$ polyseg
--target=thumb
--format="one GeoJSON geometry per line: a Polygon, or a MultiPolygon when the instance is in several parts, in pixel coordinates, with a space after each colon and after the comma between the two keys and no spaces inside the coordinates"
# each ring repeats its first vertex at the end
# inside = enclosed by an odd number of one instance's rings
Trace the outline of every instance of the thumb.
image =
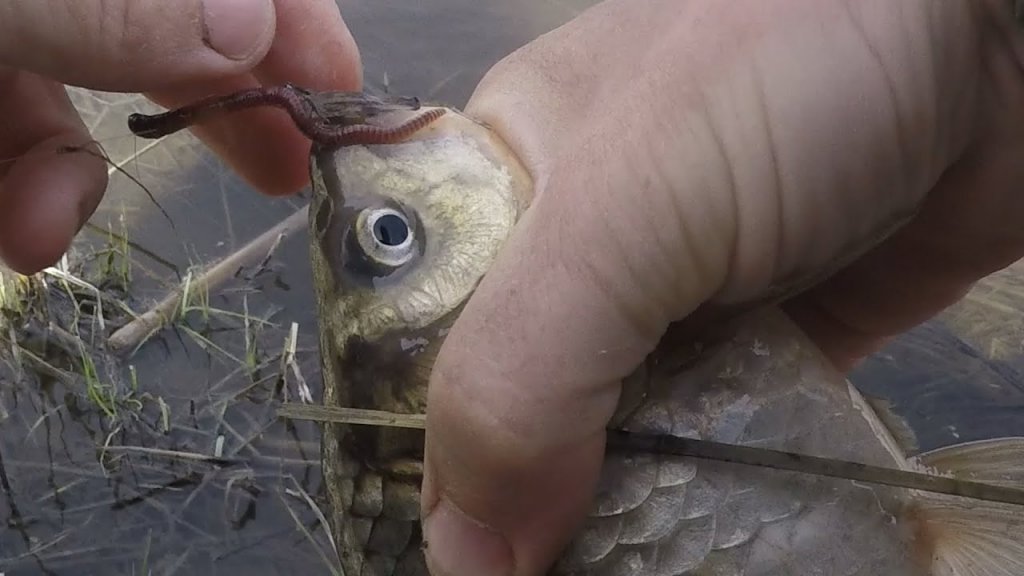
{"type": "MultiPolygon", "coordinates": [[[[538,194],[453,326],[434,365],[428,390],[425,465],[422,498],[426,558],[434,576],[477,574],[530,576],[544,573],[581,526],[593,499],[604,458],[605,430],[617,406],[622,381],[643,362],[673,318],[680,318],[707,298],[721,281],[718,271],[703,269],[694,259],[681,256],[672,260],[677,267],[669,272],[660,250],[639,250],[637,245],[682,245],[654,237],[662,233],[645,212],[675,213],[663,204],[636,202],[632,213],[626,215],[614,191],[636,185],[635,175],[607,168],[609,158],[598,149],[605,140],[582,129],[569,154],[558,157],[549,174],[533,165],[538,194]]],[[[486,113],[488,125],[504,124],[519,112],[501,107],[504,122],[486,113]]],[[[519,142],[520,157],[537,158],[537,146],[519,142]]],[[[476,100],[479,107],[495,106],[494,94],[476,100]]],[[[715,253],[715,240],[708,236],[704,249],[715,253]]]]}
{"type": "Polygon", "coordinates": [[[158,0],[84,0],[73,2],[46,0],[13,0],[0,4],[0,63],[32,71],[64,83],[111,91],[153,91],[172,84],[222,77],[246,71],[262,59],[271,46],[275,28],[274,0],[184,0],[173,2],[158,0]]]}
{"type": "MultiPolygon", "coordinates": [[[[620,305],[615,294],[586,279],[586,271],[561,259],[557,235],[551,233],[558,211],[546,208],[530,210],[455,324],[434,367],[429,389],[423,506],[426,550],[432,574],[439,576],[470,574],[540,575],[566,544],[590,506],[604,455],[605,429],[618,401],[620,382],[643,358],[659,336],[658,325],[640,319],[620,305]]],[[[584,230],[561,230],[581,239],[584,230]]]]}
{"type": "MultiPolygon", "coordinates": [[[[683,317],[712,294],[722,281],[732,224],[717,212],[692,204],[687,211],[673,205],[650,161],[651,150],[642,130],[626,132],[619,121],[588,102],[599,89],[591,82],[560,80],[603,77],[576,73],[560,56],[567,47],[606,68],[629,69],[637,55],[620,47],[643,45],[617,38],[632,30],[648,34],[662,10],[634,10],[635,2],[600,4],[553,33],[534,41],[493,68],[481,82],[466,109],[502,135],[529,168],[536,186],[534,199],[451,329],[434,364],[428,389],[422,512],[426,560],[434,576],[488,575],[529,576],[545,574],[581,526],[594,499],[604,455],[606,428],[618,404],[621,383],[655,347],[671,319],[683,317]],[[701,251],[686,252],[685,231],[701,232],[701,251]],[[685,212],[689,228],[672,216],[685,212]],[[621,191],[632,190],[624,203],[621,191]]],[[[698,166],[715,164],[703,149],[678,154],[698,166]]]]}

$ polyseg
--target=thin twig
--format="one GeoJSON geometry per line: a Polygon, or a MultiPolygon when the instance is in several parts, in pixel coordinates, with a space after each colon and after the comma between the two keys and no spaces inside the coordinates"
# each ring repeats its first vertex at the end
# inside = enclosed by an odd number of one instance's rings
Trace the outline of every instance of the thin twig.
{"type": "MultiPolygon", "coordinates": [[[[95,140],[92,140],[80,146],[63,146],[58,149],[58,153],[84,153],[95,157],[107,162],[110,166],[108,173],[117,172],[121,173],[134,183],[140,187],[165,218],[168,222],[172,229],[176,228],[173,220],[148,188],[137,178],[128,172],[119,164],[110,159],[104,150],[101,143],[95,140]],[[98,152],[88,149],[89,144],[95,145],[100,151],[98,152]]],[[[139,153],[125,160],[125,164],[135,158],[139,153]]]]}
{"type": "MultiPolygon", "coordinates": [[[[225,282],[234,275],[237,269],[264,256],[276,243],[280,235],[288,235],[300,229],[307,224],[308,204],[237,251],[216,263],[189,282],[189,291],[207,291],[225,282]]],[[[111,350],[117,352],[135,348],[147,338],[169,322],[185,295],[184,288],[178,288],[153,307],[112,334],[107,343],[111,350]]]]}
{"type": "Polygon", "coordinates": [[[107,446],[103,448],[103,452],[110,453],[136,453],[154,456],[160,456],[175,459],[206,462],[211,463],[225,465],[240,463],[238,460],[227,458],[220,458],[198,453],[145,447],[135,446],[107,446]]]}
{"type": "Polygon", "coordinates": [[[611,448],[626,451],[693,457],[843,479],[872,483],[1001,503],[1024,506],[1024,490],[961,479],[903,470],[782,451],[667,435],[654,435],[638,434],[620,430],[609,430],[608,443],[611,448]]]}

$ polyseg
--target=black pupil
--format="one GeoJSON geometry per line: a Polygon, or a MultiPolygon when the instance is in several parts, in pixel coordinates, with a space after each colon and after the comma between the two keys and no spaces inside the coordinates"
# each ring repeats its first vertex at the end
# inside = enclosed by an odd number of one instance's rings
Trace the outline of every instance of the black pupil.
{"type": "Polygon", "coordinates": [[[385,214],[376,220],[373,227],[373,233],[376,240],[385,245],[390,246],[397,246],[402,244],[407,238],[409,234],[409,229],[405,220],[396,214],[385,214]]]}

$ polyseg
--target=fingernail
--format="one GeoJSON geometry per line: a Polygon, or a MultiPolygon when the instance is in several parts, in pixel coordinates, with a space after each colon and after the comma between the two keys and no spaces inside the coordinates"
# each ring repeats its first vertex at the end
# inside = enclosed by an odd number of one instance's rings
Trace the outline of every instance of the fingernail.
{"type": "Polygon", "coordinates": [[[244,60],[266,44],[274,21],[274,14],[272,0],[204,0],[204,39],[207,45],[225,57],[238,60],[244,60]]]}
{"type": "Polygon", "coordinates": [[[423,525],[426,548],[425,553],[431,576],[506,576],[512,574],[513,560],[511,548],[501,534],[473,520],[445,499],[441,500],[425,520],[423,525]]]}

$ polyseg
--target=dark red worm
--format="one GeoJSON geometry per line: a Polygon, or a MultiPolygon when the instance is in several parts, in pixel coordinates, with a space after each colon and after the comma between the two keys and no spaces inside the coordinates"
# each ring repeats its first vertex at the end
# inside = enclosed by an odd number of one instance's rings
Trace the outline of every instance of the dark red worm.
{"type": "Polygon", "coordinates": [[[228,112],[264,106],[271,106],[281,108],[287,111],[301,131],[306,133],[310,127],[311,117],[317,113],[315,107],[306,94],[291,86],[264,87],[248,89],[224,96],[212,96],[167,112],[152,115],[132,114],[128,119],[129,128],[135,135],[148,138],[158,138],[181,130],[189,126],[228,112]]]}
{"type": "Polygon", "coordinates": [[[129,128],[135,135],[147,138],[158,138],[181,130],[215,116],[238,110],[267,106],[280,108],[286,111],[300,131],[311,140],[321,145],[335,147],[359,144],[381,144],[395,142],[406,138],[443,115],[444,109],[433,109],[395,127],[383,127],[364,124],[364,118],[388,111],[419,108],[418,99],[397,97],[384,100],[357,93],[315,93],[290,85],[270,87],[262,87],[243,90],[224,96],[209,97],[173,110],[154,115],[132,114],[128,119],[129,128]]]}
{"type": "Polygon", "coordinates": [[[341,127],[334,127],[334,133],[321,132],[315,140],[320,144],[329,147],[338,147],[352,145],[362,145],[387,144],[402,141],[444,115],[446,109],[440,108],[435,108],[422,113],[403,123],[393,127],[384,127],[368,125],[353,125],[341,127]]]}

